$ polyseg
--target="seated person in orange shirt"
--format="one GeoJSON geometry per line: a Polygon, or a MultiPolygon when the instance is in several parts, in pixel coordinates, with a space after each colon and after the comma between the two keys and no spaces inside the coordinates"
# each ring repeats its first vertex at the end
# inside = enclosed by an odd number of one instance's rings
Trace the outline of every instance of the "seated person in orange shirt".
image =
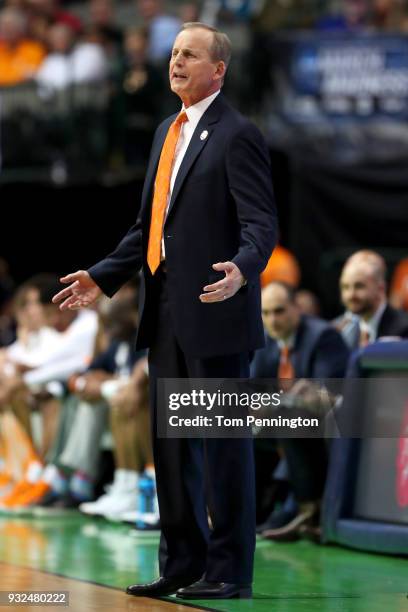
{"type": "Polygon", "coordinates": [[[299,265],[294,255],[288,250],[280,245],[277,245],[274,250],[270,258],[266,267],[261,275],[261,287],[263,288],[272,282],[277,281],[283,282],[295,288],[299,285],[301,274],[299,265]]]}
{"type": "Polygon", "coordinates": [[[0,13],[0,86],[11,86],[22,82],[32,77],[40,66],[46,54],[46,50],[41,44],[26,37],[26,19],[23,13],[13,8],[5,8],[0,13]]]}
{"type": "Polygon", "coordinates": [[[390,303],[394,308],[408,310],[408,258],[406,258],[401,260],[395,268],[391,281],[390,294],[390,303]]]}

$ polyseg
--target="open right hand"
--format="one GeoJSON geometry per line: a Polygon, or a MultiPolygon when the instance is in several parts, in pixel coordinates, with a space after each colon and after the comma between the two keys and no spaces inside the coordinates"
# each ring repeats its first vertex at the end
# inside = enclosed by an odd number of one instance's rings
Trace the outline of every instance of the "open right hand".
{"type": "Polygon", "coordinates": [[[93,280],[87,271],[81,270],[60,278],[61,283],[67,284],[71,283],[70,285],[55,295],[52,299],[53,304],[62,302],[59,307],[61,311],[66,309],[75,310],[89,306],[95,302],[102,294],[102,290],[98,286],[93,280]]]}

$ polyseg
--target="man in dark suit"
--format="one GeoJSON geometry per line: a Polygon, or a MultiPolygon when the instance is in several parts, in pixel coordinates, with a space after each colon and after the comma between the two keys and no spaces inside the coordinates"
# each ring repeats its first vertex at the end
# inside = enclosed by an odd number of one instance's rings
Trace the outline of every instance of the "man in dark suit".
{"type": "Polygon", "coordinates": [[[346,310],[344,314],[334,321],[334,325],[342,334],[344,339],[351,349],[365,346],[382,337],[393,337],[408,338],[408,314],[404,311],[395,309],[387,303],[386,292],[386,265],[384,260],[378,253],[368,250],[362,250],[356,252],[348,258],[343,268],[340,280],[341,299],[346,310]]]}
{"type": "MultiPolygon", "coordinates": [[[[340,378],[344,376],[348,359],[349,351],[340,334],[328,323],[318,318],[301,315],[297,306],[293,289],[281,282],[273,282],[262,290],[262,314],[266,338],[266,346],[257,351],[251,364],[251,376],[255,378],[293,378],[321,379],[340,378]]],[[[327,454],[324,439],[308,438],[290,438],[280,440],[287,463],[289,478],[298,506],[298,513],[293,509],[291,517],[284,511],[278,515],[287,521],[279,524],[277,513],[273,513],[260,533],[269,539],[289,540],[297,538],[302,527],[315,524],[319,517],[319,508],[325,484],[327,465],[327,454]]]]}
{"type": "Polygon", "coordinates": [[[64,301],[60,308],[76,308],[89,305],[103,292],[110,296],[142,267],[140,321],[137,348],[150,347],[149,362],[153,443],[162,534],[159,579],[146,585],[135,585],[128,588],[130,594],[158,596],[173,593],[185,598],[212,598],[247,597],[251,595],[255,533],[253,447],[250,439],[169,439],[156,437],[157,413],[165,407],[158,405],[156,383],[159,378],[214,377],[246,377],[249,373],[249,353],[264,344],[260,307],[259,275],[265,266],[276,241],[276,217],[273,197],[269,153],[258,129],[229,106],[220,91],[230,57],[230,44],[227,36],[202,24],[186,24],[174,42],[169,71],[171,88],[183,101],[182,113],[161,123],[155,134],[142,197],[141,211],[137,221],[112,254],[88,270],[68,275],[61,280],[71,284],[54,299],[64,301]],[[210,512],[212,527],[209,531],[206,506],[210,512]]]}

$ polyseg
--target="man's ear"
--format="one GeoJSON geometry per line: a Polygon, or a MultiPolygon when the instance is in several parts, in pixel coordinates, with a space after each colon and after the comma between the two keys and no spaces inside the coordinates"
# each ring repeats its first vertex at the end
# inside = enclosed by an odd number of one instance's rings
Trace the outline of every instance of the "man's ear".
{"type": "Polygon", "coordinates": [[[225,62],[221,61],[220,60],[217,64],[216,69],[216,73],[215,71],[214,77],[218,79],[224,79],[226,71],[226,66],[225,62]]]}

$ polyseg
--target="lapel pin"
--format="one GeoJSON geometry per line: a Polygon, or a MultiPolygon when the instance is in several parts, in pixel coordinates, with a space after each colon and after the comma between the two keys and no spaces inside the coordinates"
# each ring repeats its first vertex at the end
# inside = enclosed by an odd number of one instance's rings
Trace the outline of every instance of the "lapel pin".
{"type": "Polygon", "coordinates": [[[205,140],[208,136],[208,132],[209,131],[205,130],[201,133],[200,138],[201,140],[205,140]]]}

